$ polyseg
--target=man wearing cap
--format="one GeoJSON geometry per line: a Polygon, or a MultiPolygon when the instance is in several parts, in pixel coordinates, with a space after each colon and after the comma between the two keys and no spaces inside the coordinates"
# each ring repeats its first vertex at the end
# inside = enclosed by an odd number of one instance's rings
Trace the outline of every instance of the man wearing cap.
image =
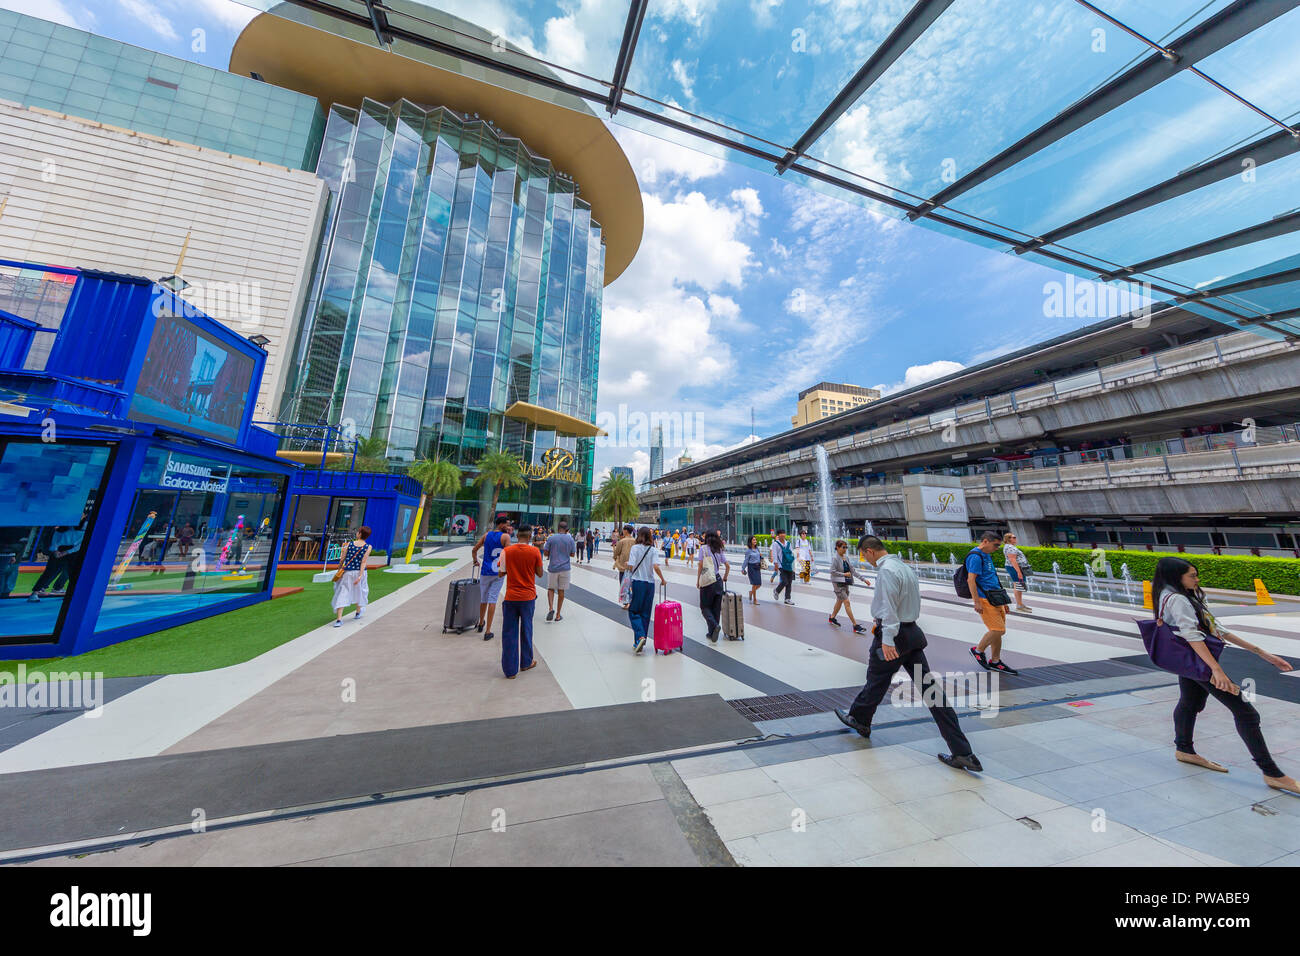
{"type": "Polygon", "coordinates": [[[485,553],[480,579],[481,585],[480,619],[476,629],[484,634],[483,641],[491,640],[494,636],[491,630],[495,611],[506,578],[499,575],[502,570],[501,555],[510,543],[509,518],[503,514],[496,516],[495,530],[485,533],[475,544],[472,551],[472,558],[475,568],[479,566],[478,553],[481,548],[485,553]]]}

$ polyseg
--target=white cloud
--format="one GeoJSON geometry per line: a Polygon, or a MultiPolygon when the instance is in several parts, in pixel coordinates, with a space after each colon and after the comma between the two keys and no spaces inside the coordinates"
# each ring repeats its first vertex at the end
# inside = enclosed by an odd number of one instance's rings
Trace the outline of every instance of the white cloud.
{"type": "Polygon", "coordinates": [[[67,26],[85,30],[90,28],[88,23],[82,21],[69,10],[61,0],[0,0],[0,7],[30,16],[40,18],[67,26]]]}
{"type": "MultiPolygon", "coordinates": [[[[697,190],[666,197],[644,192],[645,226],[641,249],[629,269],[606,290],[602,317],[599,403],[601,412],[616,413],[617,406],[626,404],[626,414],[690,414],[683,443],[704,446],[715,431],[724,434],[743,417],[747,425],[748,410],[722,406],[706,393],[710,383],[725,383],[734,378],[735,364],[727,338],[749,327],[735,294],[743,290],[746,273],[757,264],[748,240],[755,234],[756,214],[762,211],[756,197],[738,190],[734,197],[712,202],[697,190]]],[[[600,465],[621,463],[614,456],[631,452],[625,448],[602,453],[600,465]]],[[[681,447],[665,448],[665,460],[670,462],[681,447]]],[[[628,464],[636,470],[644,453],[638,452],[628,464]]]]}
{"type": "Polygon", "coordinates": [[[906,370],[902,381],[896,382],[891,385],[879,385],[873,386],[886,395],[918,386],[930,381],[942,378],[962,370],[965,366],[959,362],[948,360],[937,360],[932,362],[921,365],[910,366],[906,370]]]}
{"type": "Polygon", "coordinates": [[[645,223],[641,248],[628,270],[608,288],[606,303],[635,305],[652,302],[669,290],[685,286],[697,286],[705,292],[713,292],[724,286],[740,288],[744,271],[754,264],[753,252],[746,239],[753,224],[745,206],[710,201],[698,190],[667,199],[653,194],[643,194],[645,223]]]}
{"type": "Polygon", "coordinates": [[[173,41],[179,40],[179,36],[170,19],[149,0],[118,0],[119,5],[127,15],[139,22],[142,26],[165,39],[173,41]]]}
{"type": "Polygon", "coordinates": [[[750,217],[757,219],[763,215],[763,208],[757,192],[753,187],[748,187],[734,190],[729,194],[729,198],[741,206],[750,217]]]}
{"type": "Polygon", "coordinates": [[[671,70],[674,78],[682,88],[684,94],[688,101],[694,101],[693,87],[694,81],[692,70],[695,64],[688,65],[679,59],[674,59],[671,64],[671,70]]]}
{"type": "Polygon", "coordinates": [[[188,5],[192,7],[197,6],[200,12],[218,21],[223,27],[233,30],[240,31],[260,12],[255,8],[235,0],[188,0],[188,5]]]}
{"type": "Polygon", "coordinates": [[[725,170],[725,162],[721,155],[686,146],[626,127],[617,126],[612,129],[628,157],[643,188],[665,187],[684,182],[692,183],[717,176],[725,170]]]}

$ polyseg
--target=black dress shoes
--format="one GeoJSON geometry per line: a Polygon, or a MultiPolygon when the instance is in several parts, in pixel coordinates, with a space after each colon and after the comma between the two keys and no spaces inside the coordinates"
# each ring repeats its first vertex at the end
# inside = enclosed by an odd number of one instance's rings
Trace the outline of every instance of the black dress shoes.
{"type": "Polygon", "coordinates": [[[838,719],[847,726],[855,731],[864,738],[870,739],[871,728],[863,724],[844,711],[837,708],[834,712],[838,719]]]}
{"type": "Polygon", "coordinates": [[[955,756],[947,754],[936,755],[940,761],[953,768],[963,770],[968,770],[974,772],[982,772],[983,768],[977,757],[973,754],[962,756],[955,756]]]}

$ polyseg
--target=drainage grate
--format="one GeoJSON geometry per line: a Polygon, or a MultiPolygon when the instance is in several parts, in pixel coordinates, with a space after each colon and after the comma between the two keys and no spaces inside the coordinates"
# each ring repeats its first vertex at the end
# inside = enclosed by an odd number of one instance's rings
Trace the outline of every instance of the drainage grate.
{"type": "MultiPolygon", "coordinates": [[[[861,687],[832,688],[795,694],[784,694],[727,701],[740,715],[753,722],[811,715],[849,707],[861,689],[861,687]]],[[[1098,661],[1040,666],[1027,669],[1017,676],[999,675],[1000,686],[1007,690],[1150,673],[1150,668],[1104,658],[1098,661]]]]}
{"type": "Polygon", "coordinates": [[[784,694],[732,700],[727,702],[743,717],[752,722],[765,721],[811,715],[821,712],[826,709],[799,694],[784,694]]]}

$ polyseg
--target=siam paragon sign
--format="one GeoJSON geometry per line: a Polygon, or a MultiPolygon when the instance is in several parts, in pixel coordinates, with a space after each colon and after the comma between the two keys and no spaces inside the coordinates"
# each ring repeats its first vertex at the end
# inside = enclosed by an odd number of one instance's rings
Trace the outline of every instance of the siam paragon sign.
{"type": "Polygon", "coordinates": [[[581,473],[573,469],[576,459],[572,451],[557,446],[549,449],[541,455],[541,464],[530,464],[520,459],[520,466],[524,477],[531,481],[550,479],[570,483],[581,484],[583,480],[581,473]]]}

